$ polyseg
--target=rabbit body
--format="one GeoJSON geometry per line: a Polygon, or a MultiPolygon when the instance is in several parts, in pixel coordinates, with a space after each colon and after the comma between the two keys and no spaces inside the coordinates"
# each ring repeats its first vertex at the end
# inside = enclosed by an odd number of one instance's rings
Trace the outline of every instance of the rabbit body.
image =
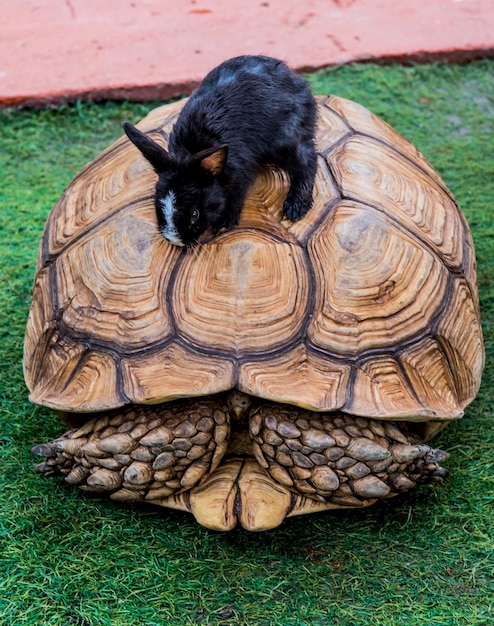
{"type": "Polygon", "coordinates": [[[290,70],[282,61],[264,56],[242,56],[224,62],[209,73],[185,104],[170,135],[168,151],[127,123],[123,126],[129,137],[151,163],[159,176],[156,188],[156,209],[159,228],[164,237],[176,245],[187,245],[196,241],[207,229],[215,233],[236,226],[249,187],[262,167],[269,164],[283,169],[290,176],[290,188],[284,204],[284,213],[291,220],[298,220],[310,209],[317,162],[314,140],[316,120],[316,103],[306,82],[290,70]]]}

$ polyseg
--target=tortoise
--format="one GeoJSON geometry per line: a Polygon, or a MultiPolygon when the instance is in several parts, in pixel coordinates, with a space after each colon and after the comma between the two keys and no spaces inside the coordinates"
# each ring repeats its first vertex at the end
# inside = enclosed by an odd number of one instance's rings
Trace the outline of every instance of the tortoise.
{"type": "MultiPolygon", "coordinates": [[[[318,115],[317,145],[318,163],[313,206],[300,221],[290,222],[281,213],[289,182],[284,172],[266,166],[250,190],[237,226],[195,246],[178,248],[159,235],[153,203],[156,173],[125,136],[118,140],[78,174],[49,214],[41,242],[24,347],[24,370],[31,402],[53,408],[72,428],[61,437],[32,449],[44,458],[36,470],[48,476],[61,475],[71,484],[120,502],[144,502],[191,512],[199,523],[211,529],[228,530],[239,524],[250,531],[275,528],[288,516],[341,508],[360,508],[411,489],[419,482],[441,482],[448,473],[440,464],[449,455],[424,443],[452,421],[459,419],[478,391],[484,361],[473,243],[464,216],[444,182],[414,146],[363,106],[336,96],[317,97],[318,115]]],[[[185,100],[155,108],[137,126],[164,146],[185,100]]]]}

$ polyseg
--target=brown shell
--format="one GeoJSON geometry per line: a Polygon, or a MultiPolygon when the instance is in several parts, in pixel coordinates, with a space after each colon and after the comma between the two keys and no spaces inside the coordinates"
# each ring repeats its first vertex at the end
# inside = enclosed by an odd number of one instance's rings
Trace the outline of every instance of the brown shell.
{"type": "MultiPolygon", "coordinates": [[[[475,276],[474,250],[466,221],[444,183],[419,152],[389,126],[360,105],[335,97],[319,98],[318,152],[319,164],[312,209],[297,223],[281,218],[282,206],[288,185],[285,175],[271,168],[260,174],[247,199],[239,227],[191,250],[171,246],[157,231],[153,198],[156,175],[134,146],[124,137],[101,154],[75,178],[49,216],[41,244],[32,306],[26,331],[24,369],[33,402],[67,411],[94,411],[134,403],[156,403],[182,397],[215,394],[235,387],[249,394],[318,411],[340,410],[361,416],[421,420],[458,418],[477,392],[483,365],[483,350],[475,276]]],[[[138,126],[165,144],[184,101],[154,109],[138,126]]]]}

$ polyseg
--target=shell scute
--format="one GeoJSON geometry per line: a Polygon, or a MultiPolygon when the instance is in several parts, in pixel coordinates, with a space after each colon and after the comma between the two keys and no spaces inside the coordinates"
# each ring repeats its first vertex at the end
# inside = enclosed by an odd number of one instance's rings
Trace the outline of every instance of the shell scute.
{"type": "Polygon", "coordinates": [[[401,228],[406,228],[434,251],[449,267],[457,269],[462,267],[463,259],[464,236],[458,236],[464,229],[456,204],[425,172],[389,147],[367,137],[355,135],[342,145],[332,157],[332,169],[343,196],[372,206],[383,212],[398,223],[401,228]]]}
{"type": "Polygon", "coordinates": [[[417,396],[409,386],[405,373],[397,359],[391,356],[381,356],[364,361],[355,366],[354,388],[359,390],[358,394],[353,394],[349,402],[342,409],[350,414],[371,416],[381,419],[391,418],[408,419],[412,416],[430,417],[417,396]]]}
{"type": "Polygon", "coordinates": [[[119,216],[118,227],[111,221],[106,223],[57,258],[55,265],[59,297],[63,299],[58,304],[64,326],[83,340],[115,347],[123,353],[131,352],[166,340],[172,333],[172,323],[162,306],[165,301],[169,275],[163,268],[173,264],[179,254],[178,250],[165,246],[157,233],[155,224],[150,222],[148,216],[150,210],[147,204],[135,211],[127,211],[119,216]]]}
{"type": "Polygon", "coordinates": [[[426,336],[422,341],[404,349],[399,358],[412,388],[420,399],[422,403],[430,412],[429,416],[436,419],[461,417],[463,413],[461,409],[455,383],[447,359],[438,342],[426,336]]]}
{"type": "Polygon", "coordinates": [[[343,406],[347,400],[348,388],[351,372],[351,365],[325,355],[321,355],[301,344],[285,352],[275,355],[268,359],[252,360],[241,364],[239,369],[238,388],[254,396],[277,401],[283,397],[283,402],[320,411],[329,410],[343,406]]]}
{"type": "Polygon", "coordinates": [[[113,355],[105,351],[87,350],[83,344],[75,342],[66,337],[61,338],[55,333],[51,338],[43,363],[44,367],[30,396],[32,402],[41,404],[57,409],[82,412],[108,409],[125,404],[128,400],[122,393],[117,381],[117,373],[118,365],[113,355]]]}
{"type": "Polygon", "coordinates": [[[226,355],[218,354],[205,354],[179,342],[173,342],[156,349],[123,358],[121,362],[121,374],[125,393],[131,402],[138,403],[159,403],[171,399],[207,395],[210,391],[213,381],[215,393],[231,389],[235,382],[233,362],[226,355]]]}
{"type": "Polygon", "coordinates": [[[458,279],[454,281],[451,295],[441,316],[438,320],[436,331],[436,335],[449,364],[454,381],[460,407],[464,408],[471,398],[475,396],[478,390],[484,363],[482,332],[478,313],[467,282],[463,279],[458,279]]]}
{"type": "Polygon", "coordinates": [[[393,222],[374,209],[343,200],[334,211],[331,220],[325,221],[307,245],[316,278],[317,286],[314,309],[307,333],[312,344],[326,351],[352,357],[373,349],[389,349],[415,336],[419,330],[430,324],[441,303],[448,275],[442,263],[415,239],[402,232],[393,222]]]}
{"type": "Polygon", "coordinates": [[[343,98],[330,96],[327,100],[326,107],[330,109],[335,113],[341,115],[345,120],[347,125],[355,132],[378,140],[401,154],[412,163],[420,167],[452,200],[453,197],[436,171],[414,145],[409,142],[399,133],[382,119],[360,104],[343,98]]]}

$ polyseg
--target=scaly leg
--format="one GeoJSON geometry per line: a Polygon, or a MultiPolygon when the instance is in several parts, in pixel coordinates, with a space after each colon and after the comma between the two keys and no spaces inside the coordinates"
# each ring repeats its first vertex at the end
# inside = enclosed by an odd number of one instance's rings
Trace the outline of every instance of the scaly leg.
{"type": "Polygon", "coordinates": [[[51,443],[34,445],[33,453],[46,457],[35,470],[48,476],[63,475],[68,483],[77,485],[85,491],[108,494],[111,499],[122,501],[155,500],[194,486],[217,467],[226,450],[230,429],[228,409],[222,402],[208,399],[178,401],[154,406],[130,406],[118,411],[96,417],[77,429],[72,429],[51,443]]]}

